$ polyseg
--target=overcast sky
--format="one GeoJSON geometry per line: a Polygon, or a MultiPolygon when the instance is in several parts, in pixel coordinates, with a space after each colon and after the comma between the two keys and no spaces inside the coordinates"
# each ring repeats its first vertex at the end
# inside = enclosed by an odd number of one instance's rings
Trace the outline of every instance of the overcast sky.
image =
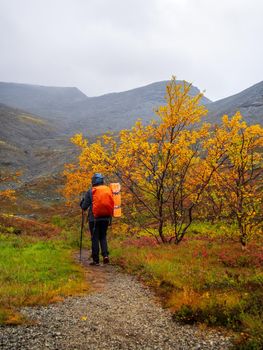
{"type": "Polygon", "coordinates": [[[56,86],[76,86],[88,96],[100,95],[105,93],[122,91],[162,80],[169,80],[172,75],[191,82],[202,90],[206,90],[206,96],[214,100],[222,98],[238,92],[258,82],[263,80],[263,0],[257,0],[36,0],[0,0],[0,81],[26,83],[56,86]]]}

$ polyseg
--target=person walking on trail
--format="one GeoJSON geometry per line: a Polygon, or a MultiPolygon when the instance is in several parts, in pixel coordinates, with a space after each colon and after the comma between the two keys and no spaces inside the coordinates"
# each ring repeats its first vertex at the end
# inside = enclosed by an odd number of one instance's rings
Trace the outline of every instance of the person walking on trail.
{"type": "Polygon", "coordinates": [[[92,187],[86,193],[83,199],[80,204],[81,208],[85,211],[89,208],[88,215],[89,229],[91,234],[92,244],[92,257],[93,261],[89,265],[99,265],[100,261],[99,254],[101,248],[101,254],[103,258],[103,263],[105,264],[109,263],[109,256],[107,240],[107,231],[108,227],[111,222],[113,214],[114,206],[113,195],[111,189],[107,186],[104,185],[104,179],[103,175],[99,173],[95,173],[92,178],[92,187]]]}

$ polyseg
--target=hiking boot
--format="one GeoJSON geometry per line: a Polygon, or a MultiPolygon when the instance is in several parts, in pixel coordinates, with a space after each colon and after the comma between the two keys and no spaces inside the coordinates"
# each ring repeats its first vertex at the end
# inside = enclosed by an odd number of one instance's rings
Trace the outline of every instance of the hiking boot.
{"type": "Polygon", "coordinates": [[[94,262],[89,263],[90,266],[100,266],[100,263],[98,262],[92,261],[94,262]]]}
{"type": "Polygon", "coordinates": [[[109,256],[108,258],[107,256],[103,258],[103,262],[104,264],[108,264],[109,262],[109,256]]]}

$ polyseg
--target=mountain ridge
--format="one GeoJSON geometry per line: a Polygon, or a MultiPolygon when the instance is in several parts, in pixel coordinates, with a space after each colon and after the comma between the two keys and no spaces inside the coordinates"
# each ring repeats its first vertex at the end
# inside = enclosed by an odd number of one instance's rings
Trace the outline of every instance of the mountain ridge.
{"type": "MultiPolygon", "coordinates": [[[[165,103],[166,86],[170,81],[159,81],[131,89],[120,92],[113,92],[91,97],[86,95],[76,87],[57,87],[29,84],[5,82],[0,82],[0,102],[14,108],[19,108],[48,120],[63,134],[70,135],[77,132],[82,132],[89,136],[103,133],[107,131],[116,131],[126,128],[130,128],[139,117],[145,124],[151,119],[156,118],[154,111],[158,106],[165,103]]],[[[220,123],[222,115],[227,114],[231,116],[239,110],[249,124],[256,123],[262,123],[263,119],[263,80],[242,91],[231,96],[216,101],[212,101],[204,96],[201,102],[208,108],[208,115],[204,120],[213,123],[220,123]]],[[[194,95],[201,91],[193,85],[189,94],[194,95]]]]}
{"type": "Polygon", "coordinates": [[[263,81],[260,81],[244,90],[231,96],[215,101],[206,105],[209,111],[207,119],[211,122],[215,120],[218,122],[224,114],[231,116],[235,114],[238,110],[240,112],[246,121],[250,124],[258,123],[263,124],[263,81]]]}
{"type": "MultiPolygon", "coordinates": [[[[99,134],[108,131],[118,131],[124,128],[130,128],[139,117],[146,123],[151,119],[156,117],[154,111],[158,106],[165,103],[166,86],[169,81],[161,81],[121,92],[116,92],[93,97],[88,97],[76,88],[43,87],[43,86],[12,83],[0,83],[0,101],[11,107],[20,108],[34,114],[53,122],[60,129],[62,133],[71,134],[77,132],[82,132],[89,135],[99,134]]],[[[195,95],[200,92],[197,87],[191,86],[190,95],[195,95]]],[[[201,103],[207,104],[211,101],[204,96],[201,103]]],[[[177,83],[183,84],[182,80],[177,83]]]]}

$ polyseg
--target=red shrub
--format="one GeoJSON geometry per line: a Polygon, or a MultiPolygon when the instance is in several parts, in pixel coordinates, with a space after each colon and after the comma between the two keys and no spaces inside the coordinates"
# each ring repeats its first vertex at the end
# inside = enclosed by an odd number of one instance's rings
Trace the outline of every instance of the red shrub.
{"type": "Polygon", "coordinates": [[[230,250],[221,251],[218,255],[219,260],[226,266],[231,267],[261,267],[263,264],[263,252],[261,251],[252,251],[252,252],[248,250],[244,251],[238,250],[240,251],[230,250]]]}

